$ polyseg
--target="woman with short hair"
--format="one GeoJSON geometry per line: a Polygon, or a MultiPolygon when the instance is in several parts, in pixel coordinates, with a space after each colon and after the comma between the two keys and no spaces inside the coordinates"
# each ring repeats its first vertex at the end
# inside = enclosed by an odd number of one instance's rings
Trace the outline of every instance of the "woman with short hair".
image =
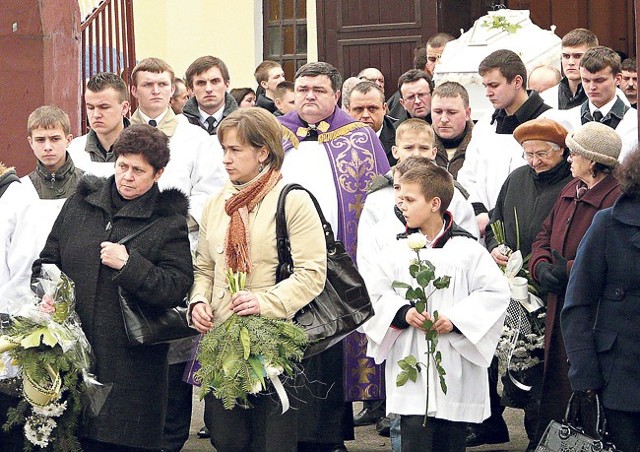
{"type": "Polygon", "coordinates": [[[187,226],[188,200],[178,189],[159,190],[157,183],[169,161],[168,137],[159,130],[146,124],[131,126],[124,130],[112,147],[116,156],[115,175],[107,179],[87,176],[79,183],[76,193],[67,200],[33,269],[34,276],[39,276],[41,264],[54,264],[75,282],[76,309],[95,357],[92,369],[100,383],[111,388],[97,417],[88,417],[80,432],[81,447],[88,451],[129,451],[161,448],[167,393],[167,344],[129,347],[119,300],[119,289],[133,302],[159,309],[173,308],[181,303],[193,282],[193,273],[187,226]],[[116,242],[154,222],[152,226],[122,246],[116,242]]]}

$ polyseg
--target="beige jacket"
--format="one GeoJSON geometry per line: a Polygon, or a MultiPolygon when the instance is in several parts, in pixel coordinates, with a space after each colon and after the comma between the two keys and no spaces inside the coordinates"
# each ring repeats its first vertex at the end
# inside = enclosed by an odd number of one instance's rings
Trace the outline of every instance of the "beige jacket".
{"type": "MultiPolygon", "coordinates": [[[[250,250],[253,270],[247,275],[245,290],[255,293],[259,301],[261,315],[272,318],[292,318],[297,311],[312,300],[323,290],[326,276],[326,246],[321,222],[313,204],[307,193],[299,190],[290,192],[287,196],[285,207],[287,225],[295,274],[275,285],[275,274],[278,263],[276,243],[275,219],[278,197],[284,186],[280,181],[249,214],[250,250]]],[[[212,308],[215,326],[221,324],[231,315],[230,304],[231,295],[227,287],[224,243],[229,217],[224,210],[225,201],[244,186],[234,186],[228,181],[223,190],[208,200],[203,211],[195,263],[195,280],[190,295],[190,305],[202,301],[209,303],[212,308]]]]}

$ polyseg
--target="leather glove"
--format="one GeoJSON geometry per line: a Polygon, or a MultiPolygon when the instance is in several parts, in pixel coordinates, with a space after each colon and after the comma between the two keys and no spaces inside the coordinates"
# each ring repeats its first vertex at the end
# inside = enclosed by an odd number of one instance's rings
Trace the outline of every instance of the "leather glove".
{"type": "Polygon", "coordinates": [[[557,250],[552,250],[552,255],[556,262],[553,266],[553,268],[551,271],[553,276],[564,284],[566,284],[568,280],[567,267],[567,259],[560,254],[557,250]]]}
{"type": "Polygon", "coordinates": [[[599,424],[598,423],[599,419],[598,414],[600,411],[600,416],[604,416],[601,411],[602,408],[594,390],[588,390],[586,391],[574,391],[574,397],[577,403],[575,407],[577,412],[570,414],[572,425],[583,428],[586,435],[597,437],[599,424]]]}
{"type": "Polygon", "coordinates": [[[537,266],[537,279],[539,280],[542,291],[546,293],[552,292],[550,293],[560,294],[564,289],[564,283],[559,279],[553,275],[552,270],[554,269],[554,265],[548,262],[540,262],[537,266]]]}

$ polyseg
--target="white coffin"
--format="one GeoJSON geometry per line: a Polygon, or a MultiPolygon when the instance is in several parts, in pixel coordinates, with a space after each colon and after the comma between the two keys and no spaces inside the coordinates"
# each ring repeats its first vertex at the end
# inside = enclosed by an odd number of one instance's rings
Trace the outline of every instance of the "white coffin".
{"type": "Polygon", "coordinates": [[[457,39],[447,43],[439,63],[435,69],[434,77],[436,85],[445,81],[456,81],[465,86],[469,93],[473,119],[477,120],[487,113],[493,111],[493,107],[485,96],[481,78],[477,72],[479,64],[487,56],[498,49],[508,49],[517,53],[526,65],[528,72],[540,65],[551,65],[560,69],[561,39],[554,32],[555,26],[550,30],[541,29],[530,20],[529,10],[513,10],[504,9],[490,12],[476,21],[471,29],[464,33],[457,39]],[[486,21],[490,22],[502,15],[509,24],[516,24],[521,27],[511,34],[504,30],[482,26],[486,21]]]}

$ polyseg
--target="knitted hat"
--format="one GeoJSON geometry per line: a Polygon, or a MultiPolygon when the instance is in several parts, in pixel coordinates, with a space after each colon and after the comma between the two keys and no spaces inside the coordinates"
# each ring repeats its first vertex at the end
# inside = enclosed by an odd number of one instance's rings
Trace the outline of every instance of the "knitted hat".
{"type": "Polygon", "coordinates": [[[550,119],[542,118],[538,118],[526,122],[517,127],[513,133],[514,138],[522,145],[524,141],[537,140],[549,142],[556,144],[561,148],[565,148],[565,139],[567,135],[567,130],[560,124],[550,119]]]}
{"type": "Polygon", "coordinates": [[[572,152],[580,155],[588,159],[605,165],[609,167],[613,167],[619,162],[617,160],[622,148],[622,142],[620,136],[610,127],[604,124],[597,122],[588,122],[577,129],[569,133],[566,138],[566,144],[572,152]]]}

